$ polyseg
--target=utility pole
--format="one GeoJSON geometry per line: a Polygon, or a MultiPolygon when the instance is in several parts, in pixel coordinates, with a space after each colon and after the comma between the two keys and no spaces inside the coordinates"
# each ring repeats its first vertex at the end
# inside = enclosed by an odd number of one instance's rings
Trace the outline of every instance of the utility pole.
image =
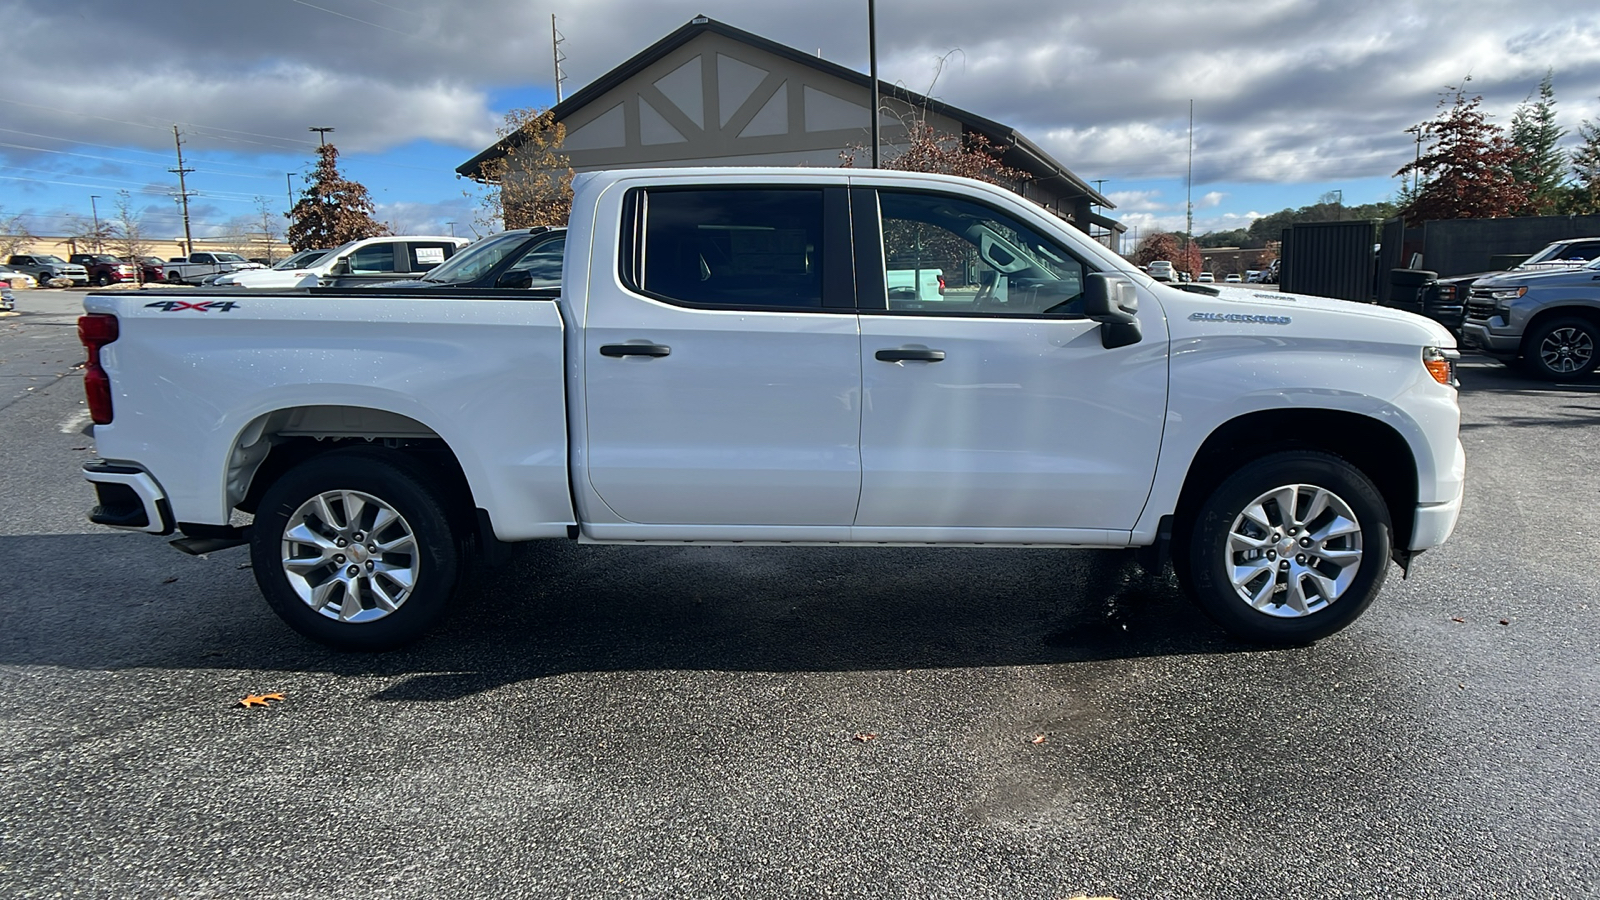
{"type": "Polygon", "coordinates": [[[558,104],[562,101],[562,87],[565,77],[562,71],[561,64],[565,58],[558,46],[564,42],[564,36],[557,31],[556,16],[552,13],[551,17],[552,27],[552,54],[554,73],[555,98],[558,104]]]}
{"type": "Polygon", "coordinates": [[[1184,246],[1186,252],[1192,240],[1193,221],[1192,188],[1193,129],[1194,125],[1193,100],[1191,99],[1189,103],[1188,162],[1186,180],[1186,226],[1184,246]]]}
{"type": "Polygon", "coordinates": [[[94,222],[94,246],[97,253],[103,250],[100,227],[95,201],[99,199],[99,195],[90,195],[92,214],[94,222]]]}
{"type": "Polygon", "coordinates": [[[872,148],[872,168],[878,168],[880,164],[880,133],[879,112],[880,100],[877,58],[875,0],[868,0],[869,28],[869,47],[871,94],[870,129],[872,148]]]}
{"type": "Polygon", "coordinates": [[[325,139],[326,133],[334,131],[336,129],[332,127],[311,127],[307,130],[319,133],[319,146],[325,146],[326,141],[325,139]]]}
{"type": "Polygon", "coordinates": [[[453,238],[455,235],[455,228],[456,222],[452,221],[449,221],[445,223],[449,226],[450,230],[450,234],[453,238]]]}
{"type": "Polygon", "coordinates": [[[173,127],[178,163],[177,168],[168,170],[178,175],[180,184],[179,200],[181,206],[185,237],[186,255],[193,253],[193,245],[188,204],[189,193],[186,188],[185,175],[196,170],[184,166],[181,149],[182,143],[178,127],[175,123],[173,127]]]}
{"type": "Polygon", "coordinates": [[[289,206],[289,210],[291,213],[295,203],[293,195],[292,177],[293,173],[286,173],[286,194],[289,206]]]}

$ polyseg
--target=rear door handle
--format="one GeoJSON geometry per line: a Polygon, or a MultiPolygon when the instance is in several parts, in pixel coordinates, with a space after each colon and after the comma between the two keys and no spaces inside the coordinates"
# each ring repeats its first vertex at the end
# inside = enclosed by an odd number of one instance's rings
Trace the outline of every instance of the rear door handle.
{"type": "Polygon", "coordinates": [[[874,357],[878,360],[888,362],[918,361],[935,362],[943,361],[945,357],[944,351],[924,348],[894,348],[877,350],[874,357]]]}
{"type": "Polygon", "coordinates": [[[609,357],[641,356],[650,357],[664,357],[670,354],[671,350],[669,346],[649,343],[627,343],[623,344],[607,344],[600,347],[601,355],[609,357]]]}

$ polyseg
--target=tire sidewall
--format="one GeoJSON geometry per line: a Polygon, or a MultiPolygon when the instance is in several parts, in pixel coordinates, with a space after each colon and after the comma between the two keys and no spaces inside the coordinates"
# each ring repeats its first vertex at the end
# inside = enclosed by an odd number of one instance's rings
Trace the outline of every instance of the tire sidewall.
{"type": "Polygon", "coordinates": [[[1583,379],[1593,372],[1600,361],[1600,329],[1586,319],[1565,317],[1546,322],[1530,334],[1523,356],[1524,363],[1527,369],[1542,379],[1555,382],[1569,382],[1583,379]],[[1587,365],[1574,372],[1555,372],[1544,363],[1540,348],[1542,344],[1550,334],[1557,330],[1573,326],[1587,333],[1594,349],[1587,365]]]}
{"type": "Polygon", "coordinates": [[[1307,451],[1275,453],[1246,464],[1220,484],[1201,507],[1189,533],[1187,567],[1192,595],[1207,615],[1234,636],[1250,642],[1269,644],[1301,644],[1317,640],[1342,630],[1360,616],[1372,602],[1386,578],[1393,537],[1388,510],[1380,492],[1361,472],[1335,456],[1307,451]],[[1234,521],[1247,505],[1269,490],[1288,484],[1314,485],[1332,491],[1348,504],[1361,525],[1362,559],[1355,579],[1338,599],[1320,612],[1296,618],[1279,618],[1255,610],[1239,597],[1231,582],[1227,565],[1227,541],[1234,521]]]}
{"type": "Polygon", "coordinates": [[[364,450],[332,451],[307,461],[283,475],[264,494],[257,510],[251,536],[252,571],[268,604],[292,629],[315,641],[341,650],[368,651],[388,649],[412,641],[424,633],[445,609],[457,581],[458,550],[445,505],[426,472],[399,454],[364,450]],[[316,494],[333,490],[359,491],[375,497],[396,509],[412,529],[420,554],[418,578],[410,594],[397,610],[376,621],[354,624],[327,618],[306,605],[290,584],[282,566],[282,539],[288,520],[302,504],[316,494]]]}

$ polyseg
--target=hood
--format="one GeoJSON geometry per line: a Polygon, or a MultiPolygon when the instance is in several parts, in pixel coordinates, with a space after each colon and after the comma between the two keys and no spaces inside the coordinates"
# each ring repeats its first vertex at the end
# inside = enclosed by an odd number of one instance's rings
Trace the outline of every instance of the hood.
{"type": "Polygon", "coordinates": [[[1532,287],[1545,285],[1550,286],[1586,285],[1600,283],[1600,270],[1585,267],[1576,269],[1510,271],[1483,278],[1473,284],[1473,288],[1490,288],[1525,285],[1532,287]]]}
{"type": "Polygon", "coordinates": [[[1307,295],[1261,290],[1252,286],[1236,284],[1214,284],[1204,286],[1217,295],[1168,288],[1161,290],[1160,296],[1171,318],[1215,328],[1237,323],[1237,327],[1254,333],[1261,332],[1263,322],[1253,317],[1269,317],[1269,327],[1288,327],[1296,330],[1311,329],[1330,334],[1340,332],[1365,339],[1368,334],[1393,338],[1410,332],[1406,339],[1420,344],[1452,348],[1457,345],[1454,336],[1438,322],[1416,314],[1373,304],[1307,295]]]}

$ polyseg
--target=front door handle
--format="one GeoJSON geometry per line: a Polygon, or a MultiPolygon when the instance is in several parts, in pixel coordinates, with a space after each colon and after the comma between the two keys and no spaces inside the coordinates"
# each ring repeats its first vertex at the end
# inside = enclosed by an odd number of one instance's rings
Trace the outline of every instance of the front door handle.
{"type": "Polygon", "coordinates": [[[648,343],[626,343],[624,344],[607,344],[600,347],[601,355],[609,357],[641,356],[650,357],[664,357],[670,354],[670,346],[648,343]]]}
{"type": "Polygon", "coordinates": [[[892,362],[914,361],[937,362],[945,360],[944,351],[924,348],[895,348],[876,350],[875,357],[879,361],[892,362]]]}

